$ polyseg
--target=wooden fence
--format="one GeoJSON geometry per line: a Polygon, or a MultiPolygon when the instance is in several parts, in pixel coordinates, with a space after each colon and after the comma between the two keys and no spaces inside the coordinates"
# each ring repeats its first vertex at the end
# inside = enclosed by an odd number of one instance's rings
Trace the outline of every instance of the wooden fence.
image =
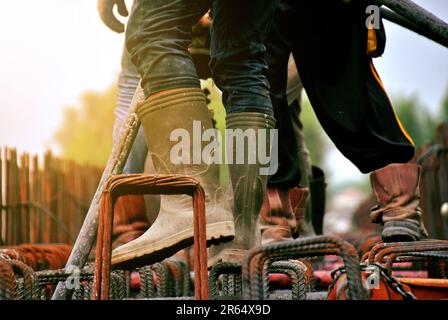
{"type": "Polygon", "coordinates": [[[443,214],[441,209],[443,204],[448,202],[448,123],[444,123],[437,128],[435,140],[433,144],[429,144],[417,151],[417,162],[422,166],[421,183],[421,204],[424,214],[424,221],[431,238],[444,239],[448,239],[448,216],[446,212],[443,214]]]}
{"type": "Polygon", "coordinates": [[[73,243],[76,238],[88,209],[92,198],[98,185],[102,173],[102,169],[90,166],[82,166],[73,162],[56,158],[48,151],[41,160],[38,156],[32,156],[26,153],[19,154],[15,149],[5,147],[1,150],[0,161],[0,245],[11,245],[25,243],[73,243]]]}

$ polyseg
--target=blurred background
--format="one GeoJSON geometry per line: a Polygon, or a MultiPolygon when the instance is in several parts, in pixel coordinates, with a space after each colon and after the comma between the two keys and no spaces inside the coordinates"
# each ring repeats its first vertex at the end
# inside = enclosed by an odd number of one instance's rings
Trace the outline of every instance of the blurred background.
{"type": "MultiPolygon", "coordinates": [[[[48,150],[58,156],[84,164],[103,166],[107,160],[111,147],[117,77],[119,70],[124,35],[112,32],[102,23],[97,14],[96,0],[22,0],[18,1],[0,0],[0,122],[0,146],[16,147],[20,151],[41,154],[48,150]]],[[[448,49],[391,23],[385,22],[388,39],[385,55],[374,61],[400,117],[418,147],[433,140],[437,125],[448,120],[448,49]]],[[[320,127],[305,96],[303,118],[306,136],[313,161],[325,169],[328,182],[328,194],[326,228],[334,231],[343,232],[348,230],[354,209],[368,196],[370,190],[368,176],[362,174],[338,152],[320,127]]],[[[448,2],[444,0],[415,0],[419,4],[448,22],[448,2]]],[[[129,8],[133,1],[126,1],[129,8]]]]}

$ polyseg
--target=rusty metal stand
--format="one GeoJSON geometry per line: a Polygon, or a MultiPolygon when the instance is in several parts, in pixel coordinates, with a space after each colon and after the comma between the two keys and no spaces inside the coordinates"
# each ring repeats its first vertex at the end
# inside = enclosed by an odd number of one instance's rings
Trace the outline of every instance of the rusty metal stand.
{"type": "MultiPolygon", "coordinates": [[[[108,179],[114,175],[121,174],[128,157],[134,141],[140,127],[140,121],[136,113],[137,104],[144,100],[144,94],[140,84],[134,96],[131,105],[127,114],[126,119],[120,132],[119,143],[114,145],[101,179],[93,198],[81,229],[65,267],[67,268],[75,266],[81,269],[85,264],[95,241],[98,224],[98,215],[100,199],[108,179]]],[[[52,300],[64,300],[68,298],[64,282],[60,282],[57,287],[52,297],[52,300]]]]}
{"type": "Polygon", "coordinates": [[[93,294],[93,300],[109,300],[109,287],[111,264],[111,251],[113,224],[114,205],[119,196],[131,194],[165,194],[169,195],[178,194],[186,194],[192,196],[193,200],[194,247],[195,299],[202,300],[208,299],[208,285],[207,262],[206,239],[205,195],[204,190],[197,180],[189,176],[175,175],[152,175],[133,174],[129,175],[119,175],[111,177],[107,182],[101,198],[99,219],[93,294]]]}

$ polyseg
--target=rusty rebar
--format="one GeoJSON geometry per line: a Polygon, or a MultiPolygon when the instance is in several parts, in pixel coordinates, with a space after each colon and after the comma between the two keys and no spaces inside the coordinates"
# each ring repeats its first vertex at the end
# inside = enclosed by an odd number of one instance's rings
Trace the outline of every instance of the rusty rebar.
{"type": "MultiPolygon", "coordinates": [[[[390,253],[386,253],[387,257],[385,267],[390,271],[391,271],[394,263],[397,259],[401,262],[416,261],[432,261],[430,260],[444,261],[442,260],[448,261],[448,247],[446,246],[443,248],[438,248],[438,250],[430,251],[422,250],[424,251],[403,251],[390,253]]],[[[382,262],[384,260],[385,256],[379,257],[378,256],[378,260],[382,262]]]]}
{"type": "Polygon", "coordinates": [[[427,241],[411,242],[387,243],[379,244],[373,247],[369,254],[368,259],[369,264],[377,263],[381,263],[386,255],[393,253],[419,252],[424,251],[438,251],[447,250],[444,248],[448,248],[448,241],[438,240],[425,240],[427,241]]]}
{"type": "Polygon", "coordinates": [[[15,280],[15,276],[12,265],[7,260],[0,257],[0,300],[10,300],[14,299],[16,290],[17,284],[15,280]]]}
{"type": "MultiPolygon", "coordinates": [[[[193,237],[194,249],[195,299],[208,299],[207,266],[207,260],[205,226],[206,222],[205,217],[205,193],[199,181],[189,176],[173,175],[155,175],[131,174],[129,175],[119,175],[111,177],[106,184],[101,200],[101,206],[98,229],[98,238],[97,242],[94,293],[95,299],[108,299],[109,282],[111,263],[111,240],[113,225],[113,210],[116,199],[121,196],[131,194],[185,194],[193,197],[193,217],[194,233],[193,237]]],[[[138,264],[156,262],[154,261],[139,261],[135,260],[131,262],[134,267],[138,264]]]]}
{"type": "Polygon", "coordinates": [[[285,274],[289,277],[291,281],[292,291],[292,300],[305,300],[306,296],[307,288],[305,280],[304,271],[300,266],[295,263],[291,261],[277,261],[269,265],[268,269],[269,273],[280,273],[285,274]]]}
{"type": "Polygon", "coordinates": [[[158,297],[168,297],[172,296],[172,289],[173,289],[170,282],[170,274],[168,269],[166,265],[162,263],[157,263],[151,266],[157,276],[156,295],[158,297]]]}
{"type": "MultiPolygon", "coordinates": [[[[241,264],[237,263],[221,262],[212,267],[209,273],[209,299],[219,299],[224,298],[219,293],[218,283],[220,276],[226,274],[230,274],[241,275],[241,264]]],[[[240,277],[236,276],[234,280],[236,282],[235,287],[235,291],[240,293],[239,295],[241,296],[241,285],[237,283],[241,281],[240,277]]]]}
{"type": "Polygon", "coordinates": [[[146,266],[138,269],[138,272],[140,276],[140,295],[144,298],[152,298],[156,297],[156,293],[155,286],[153,271],[151,267],[152,266],[146,266]]]}
{"type": "Polygon", "coordinates": [[[184,287],[186,282],[185,282],[184,278],[189,276],[189,275],[185,273],[185,265],[183,262],[174,260],[166,259],[163,263],[167,266],[171,274],[171,276],[173,284],[173,296],[178,297],[180,297],[185,296],[188,289],[184,287]]]}
{"type": "Polygon", "coordinates": [[[374,246],[373,247],[370,251],[363,255],[362,259],[361,257],[361,262],[366,262],[366,260],[369,264],[373,264],[375,260],[375,256],[382,250],[389,248],[398,247],[421,246],[443,244],[447,241],[442,240],[426,239],[427,240],[423,240],[416,242],[406,242],[384,243],[379,243],[374,246]]]}
{"type": "MultiPolygon", "coordinates": [[[[268,257],[258,256],[253,259],[253,267],[251,270],[253,277],[253,292],[257,292],[258,294],[257,298],[266,296],[269,282],[268,273],[268,265],[273,262],[278,261],[283,261],[297,258],[297,253],[293,252],[293,253],[284,252],[284,253],[274,257],[268,257]]],[[[327,255],[340,255],[340,250],[334,247],[330,248],[320,245],[313,245],[308,248],[301,251],[301,257],[306,257],[310,259],[321,257],[327,255]]]]}
{"type": "Polygon", "coordinates": [[[320,236],[276,243],[262,246],[251,249],[245,257],[242,270],[243,276],[243,299],[263,299],[263,292],[258,290],[258,283],[262,282],[263,278],[259,271],[262,273],[265,263],[269,259],[278,257],[297,258],[302,258],[312,256],[327,255],[328,249],[336,249],[337,253],[341,256],[347,271],[349,294],[351,299],[365,299],[366,296],[361,277],[359,262],[356,250],[352,245],[344,241],[338,237],[320,236]],[[325,253],[321,253],[323,249],[325,253]]]}
{"type": "Polygon", "coordinates": [[[18,260],[9,260],[8,262],[12,267],[15,274],[22,280],[20,284],[21,285],[17,284],[17,289],[14,296],[14,300],[28,300],[32,299],[33,287],[34,281],[34,277],[33,270],[29,266],[22,262],[18,260]]]}

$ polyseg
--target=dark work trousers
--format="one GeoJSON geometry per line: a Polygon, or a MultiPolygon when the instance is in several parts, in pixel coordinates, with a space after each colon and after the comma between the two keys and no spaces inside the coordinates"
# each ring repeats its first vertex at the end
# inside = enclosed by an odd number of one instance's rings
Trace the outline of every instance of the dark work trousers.
{"type": "Polygon", "coordinates": [[[341,1],[314,0],[306,3],[294,0],[280,0],[268,38],[266,42],[269,70],[268,77],[271,87],[271,97],[275,114],[279,128],[279,152],[280,166],[277,174],[270,178],[270,184],[290,186],[300,180],[300,172],[295,164],[294,138],[287,119],[286,85],[288,56],[292,52],[303,84],[315,112],[324,129],[339,150],[364,174],[393,163],[406,163],[413,157],[415,150],[411,139],[396,115],[379,77],[367,52],[366,4],[361,1],[348,4],[341,1]]]}
{"type": "Polygon", "coordinates": [[[277,6],[277,0],[143,0],[135,0],[126,30],[126,45],[132,60],[142,78],[142,84],[146,97],[156,92],[177,88],[201,87],[193,61],[188,51],[191,40],[191,28],[210,8],[213,21],[211,32],[211,60],[210,65],[216,84],[223,92],[223,102],[228,113],[239,112],[259,112],[272,115],[272,106],[269,94],[269,85],[266,78],[267,66],[265,57],[266,53],[264,42],[277,6]]]}
{"type": "Polygon", "coordinates": [[[213,21],[211,31],[211,60],[210,65],[214,80],[223,93],[223,103],[228,113],[249,112],[256,112],[273,115],[272,106],[269,93],[269,84],[266,77],[267,69],[265,40],[271,25],[273,16],[278,4],[278,0],[212,0],[211,14],[213,21]]]}
{"type": "Polygon", "coordinates": [[[126,45],[132,61],[135,65],[142,79],[142,86],[147,97],[154,93],[175,88],[200,88],[200,82],[191,56],[188,51],[192,38],[192,27],[210,8],[210,0],[135,0],[126,29],[126,45]]]}

